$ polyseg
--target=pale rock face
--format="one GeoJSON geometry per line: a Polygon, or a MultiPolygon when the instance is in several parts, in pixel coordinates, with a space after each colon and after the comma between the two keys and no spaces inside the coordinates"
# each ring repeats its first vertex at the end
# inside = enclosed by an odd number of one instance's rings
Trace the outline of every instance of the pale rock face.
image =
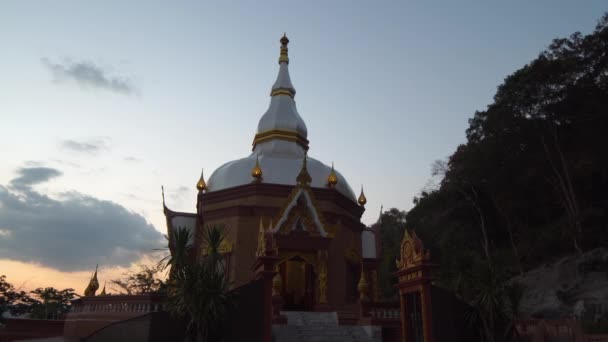
{"type": "Polygon", "coordinates": [[[524,317],[553,318],[575,317],[590,320],[598,319],[602,316],[608,315],[608,248],[599,248],[578,256],[566,257],[553,264],[542,266],[532,270],[523,275],[512,279],[524,285],[525,291],[522,300],[522,313],[524,317]]]}

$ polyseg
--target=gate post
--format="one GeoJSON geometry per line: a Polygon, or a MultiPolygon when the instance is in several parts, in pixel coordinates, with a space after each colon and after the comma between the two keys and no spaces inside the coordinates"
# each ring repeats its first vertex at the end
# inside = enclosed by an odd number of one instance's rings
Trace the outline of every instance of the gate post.
{"type": "Polygon", "coordinates": [[[401,312],[402,342],[416,342],[421,337],[423,342],[434,342],[433,333],[431,286],[433,278],[431,271],[434,266],[430,261],[430,252],[424,249],[422,242],[412,230],[411,234],[406,228],[401,245],[400,252],[400,259],[396,261],[398,282],[396,286],[399,290],[401,312]]]}

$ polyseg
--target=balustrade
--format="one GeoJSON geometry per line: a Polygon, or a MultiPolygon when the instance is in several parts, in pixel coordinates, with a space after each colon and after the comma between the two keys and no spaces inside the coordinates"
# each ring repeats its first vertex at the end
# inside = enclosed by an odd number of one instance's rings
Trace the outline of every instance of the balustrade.
{"type": "Polygon", "coordinates": [[[73,304],[71,312],[75,314],[84,313],[142,313],[165,311],[165,305],[166,297],[162,296],[144,295],[118,295],[114,296],[84,297],[77,301],[73,304]]]}

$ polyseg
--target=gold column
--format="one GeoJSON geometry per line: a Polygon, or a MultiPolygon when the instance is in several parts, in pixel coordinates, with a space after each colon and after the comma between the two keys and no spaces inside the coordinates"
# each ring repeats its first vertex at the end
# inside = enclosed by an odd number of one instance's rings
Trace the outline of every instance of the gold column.
{"type": "Polygon", "coordinates": [[[319,273],[318,277],[319,287],[319,303],[324,304],[328,303],[327,302],[327,251],[319,251],[319,273]]]}
{"type": "Polygon", "coordinates": [[[367,281],[366,271],[362,268],[359,282],[357,288],[359,292],[361,301],[369,301],[369,297],[368,293],[369,289],[369,285],[367,281]]]}
{"type": "Polygon", "coordinates": [[[377,270],[374,269],[372,273],[372,282],[373,294],[373,298],[374,302],[378,302],[379,300],[380,294],[378,280],[378,275],[377,270]]]}

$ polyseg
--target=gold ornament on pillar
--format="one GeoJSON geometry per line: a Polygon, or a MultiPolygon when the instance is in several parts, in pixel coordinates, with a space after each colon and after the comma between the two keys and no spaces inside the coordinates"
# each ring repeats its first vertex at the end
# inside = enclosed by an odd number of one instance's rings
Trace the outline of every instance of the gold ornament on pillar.
{"type": "Polygon", "coordinates": [[[273,297],[280,296],[281,296],[282,286],[282,280],[280,272],[278,265],[274,268],[276,273],[273,279],[272,284],[272,293],[273,297]]]}
{"type": "Polygon", "coordinates": [[[358,292],[359,290],[360,300],[363,301],[368,301],[369,299],[369,294],[368,296],[369,288],[369,284],[368,284],[365,270],[361,270],[361,274],[359,282],[357,286],[358,292]]]}
{"type": "Polygon", "coordinates": [[[319,251],[319,274],[318,278],[319,284],[319,304],[327,304],[327,276],[328,278],[327,269],[327,251],[319,251]]]}
{"type": "Polygon", "coordinates": [[[375,303],[379,301],[380,293],[377,270],[373,270],[372,275],[373,299],[375,303]]]}
{"type": "Polygon", "coordinates": [[[99,289],[99,284],[97,276],[98,266],[99,265],[97,265],[94,273],[90,280],[90,281],[87,287],[84,292],[85,297],[86,296],[95,296],[96,291],[99,289]]]}

